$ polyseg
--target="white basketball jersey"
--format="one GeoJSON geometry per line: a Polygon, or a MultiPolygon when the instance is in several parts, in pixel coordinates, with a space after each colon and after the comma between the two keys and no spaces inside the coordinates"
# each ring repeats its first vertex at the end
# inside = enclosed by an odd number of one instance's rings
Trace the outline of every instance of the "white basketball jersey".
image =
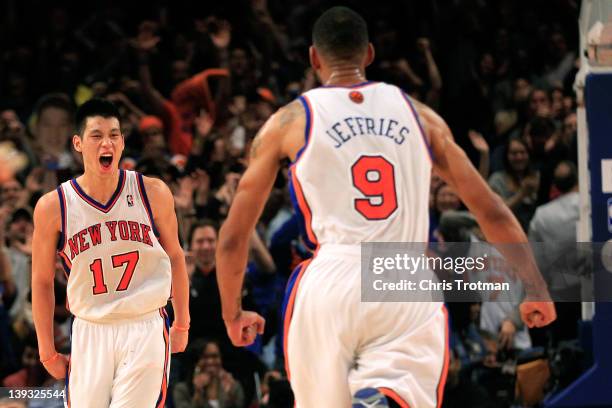
{"type": "Polygon", "coordinates": [[[358,244],[365,241],[427,242],[429,223],[428,203],[432,164],[431,153],[411,101],[399,88],[383,83],[368,82],[351,87],[320,87],[307,92],[299,97],[307,113],[306,142],[291,170],[291,195],[305,230],[306,242],[311,247],[326,244],[358,244]]]}
{"type": "Polygon", "coordinates": [[[61,184],[57,189],[61,205],[62,221],[62,232],[59,243],[59,254],[68,277],[67,300],[69,309],[75,316],[92,321],[110,321],[142,315],[165,306],[171,291],[171,268],[169,258],[159,243],[150,205],[147,198],[142,175],[132,171],[120,170],[118,186],[108,203],[102,204],[88,196],[74,179],[61,184]]]}

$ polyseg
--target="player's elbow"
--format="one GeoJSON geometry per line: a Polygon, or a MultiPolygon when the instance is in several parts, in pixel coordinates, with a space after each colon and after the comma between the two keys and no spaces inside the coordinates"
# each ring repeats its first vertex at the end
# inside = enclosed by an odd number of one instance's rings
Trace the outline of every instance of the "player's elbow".
{"type": "Polygon", "coordinates": [[[230,236],[226,234],[219,234],[219,241],[217,247],[217,256],[225,256],[232,253],[237,249],[238,245],[238,239],[234,236],[230,236]]]}
{"type": "Polygon", "coordinates": [[[33,275],[31,286],[32,296],[34,298],[47,298],[54,295],[54,281],[48,279],[44,277],[37,277],[33,275]]]}
{"type": "Polygon", "coordinates": [[[171,252],[173,253],[168,253],[170,260],[172,266],[176,265],[180,262],[185,262],[185,257],[184,252],[180,246],[171,252]]]}
{"type": "Polygon", "coordinates": [[[239,233],[230,229],[224,224],[219,231],[219,238],[217,246],[217,255],[222,257],[223,256],[231,256],[239,251],[243,243],[244,239],[242,239],[239,233]]]}

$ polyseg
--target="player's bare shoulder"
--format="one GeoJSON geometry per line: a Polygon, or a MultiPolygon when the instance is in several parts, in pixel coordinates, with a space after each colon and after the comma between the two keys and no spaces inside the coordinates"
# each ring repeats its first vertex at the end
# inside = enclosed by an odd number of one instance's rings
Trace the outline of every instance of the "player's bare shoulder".
{"type": "Polygon", "coordinates": [[[147,198],[156,222],[161,218],[174,213],[174,199],[171,191],[165,182],[160,179],[152,177],[143,176],[143,181],[147,198]]]}
{"type": "Polygon", "coordinates": [[[172,201],[172,194],[170,189],[165,182],[160,179],[152,177],[143,176],[143,180],[148,200],[153,207],[154,204],[160,205],[164,205],[167,200],[172,201]]]}
{"type": "Polygon", "coordinates": [[[43,232],[47,233],[55,231],[61,231],[61,211],[60,198],[57,191],[53,190],[45,194],[38,200],[34,210],[33,218],[35,230],[43,230],[43,232]]]}
{"type": "Polygon", "coordinates": [[[434,110],[425,104],[414,99],[412,99],[415,109],[417,113],[425,134],[425,136],[428,142],[432,147],[435,153],[438,149],[444,149],[448,139],[453,139],[452,134],[448,126],[442,117],[434,110]]]}
{"type": "Polygon", "coordinates": [[[275,115],[279,116],[278,117],[278,125],[280,130],[285,129],[290,126],[296,126],[294,125],[304,122],[305,124],[305,111],[301,102],[297,99],[279,109],[275,115]]]}
{"type": "Polygon", "coordinates": [[[250,158],[255,158],[259,153],[261,147],[269,144],[271,148],[278,148],[281,156],[293,158],[296,153],[304,142],[303,134],[306,123],[306,113],[301,102],[297,99],[282,107],[270,117],[257,134],[252,143],[250,153],[250,158]]]}

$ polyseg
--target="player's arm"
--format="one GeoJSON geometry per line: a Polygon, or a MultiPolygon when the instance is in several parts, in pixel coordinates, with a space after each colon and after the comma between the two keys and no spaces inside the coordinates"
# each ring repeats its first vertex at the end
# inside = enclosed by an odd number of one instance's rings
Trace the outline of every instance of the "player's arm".
{"type": "MultiPolygon", "coordinates": [[[[434,168],[445,181],[454,188],[471,213],[476,217],[481,229],[489,242],[493,244],[517,244],[512,246],[503,245],[498,248],[516,269],[525,287],[528,298],[536,300],[549,300],[546,284],[539,272],[525,234],[516,218],[498,195],[493,192],[471,163],[464,151],[454,142],[451,131],[442,118],[425,105],[417,104],[419,114],[430,142],[434,159],[434,168]]],[[[528,313],[525,317],[526,322],[530,327],[546,325],[554,320],[556,316],[553,305],[548,303],[536,306],[544,309],[531,310],[537,314],[528,313]]]]}
{"type": "Polygon", "coordinates": [[[263,332],[263,319],[253,313],[243,312],[241,303],[243,281],[249,253],[249,241],[275,181],[282,159],[287,157],[287,135],[296,130],[297,117],[305,115],[300,102],[294,102],[282,108],[269,119],[259,132],[253,141],[250,154],[249,165],[239,184],[227,218],[220,231],[216,257],[218,283],[220,290],[223,316],[230,337],[235,345],[245,345],[254,340],[255,332],[248,332],[248,327],[255,326],[258,332],[263,332]]]}
{"type": "Polygon", "coordinates": [[[62,378],[65,374],[65,358],[56,352],[54,340],[54,313],[55,307],[54,284],[56,253],[57,244],[61,227],[61,217],[59,199],[57,192],[53,190],[40,198],[34,210],[34,228],[32,242],[32,307],[33,319],[37,335],[40,358],[49,372],[56,378],[62,378]]]}
{"type": "Polygon", "coordinates": [[[186,270],[185,256],[179,242],[177,220],[174,208],[174,199],[170,190],[163,181],[153,178],[143,177],[144,183],[152,208],[154,221],[159,233],[159,242],[169,257],[171,263],[172,283],[172,301],[174,313],[174,320],[171,332],[171,338],[172,352],[183,352],[186,346],[188,338],[187,334],[190,323],[189,308],[189,282],[186,270]]]}

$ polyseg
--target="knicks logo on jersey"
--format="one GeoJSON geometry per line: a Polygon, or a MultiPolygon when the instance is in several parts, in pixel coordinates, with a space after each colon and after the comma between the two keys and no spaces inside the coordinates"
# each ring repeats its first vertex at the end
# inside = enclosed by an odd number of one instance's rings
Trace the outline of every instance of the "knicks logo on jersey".
{"type": "Polygon", "coordinates": [[[349,93],[349,99],[353,102],[359,104],[363,103],[364,99],[364,97],[362,93],[358,91],[353,91],[349,93]]]}
{"type": "Polygon", "coordinates": [[[152,229],[149,225],[132,221],[119,220],[121,221],[107,221],[103,226],[99,223],[90,226],[81,230],[68,239],[67,241],[70,252],[70,260],[72,260],[78,255],[86,251],[93,246],[104,244],[103,235],[108,237],[111,241],[126,241],[139,242],[152,247],[153,243],[150,237],[152,229]],[[109,234],[102,234],[105,230],[109,234]]]}

